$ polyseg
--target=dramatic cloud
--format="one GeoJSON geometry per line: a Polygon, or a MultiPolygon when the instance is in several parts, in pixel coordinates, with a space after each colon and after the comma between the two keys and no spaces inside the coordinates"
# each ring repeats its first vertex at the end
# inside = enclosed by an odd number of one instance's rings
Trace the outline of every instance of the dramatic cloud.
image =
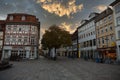
{"type": "Polygon", "coordinates": [[[67,0],[66,2],[62,0],[37,0],[37,3],[40,3],[42,8],[49,12],[49,13],[53,13],[61,17],[65,15],[69,17],[70,17],[71,13],[72,14],[78,13],[77,12],[82,10],[83,8],[83,4],[76,5],[75,2],[76,4],[76,0],[67,0]]]}
{"type": "Polygon", "coordinates": [[[74,24],[71,24],[64,22],[60,24],[60,27],[70,32],[71,33],[73,33],[79,25],[78,23],[74,24]]]}
{"type": "Polygon", "coordinates": [[[99,5],[94,8],[98,10],[101,12],[105,10],[106,8],[107,10],[107,6],[105,5],[99,5]]]}

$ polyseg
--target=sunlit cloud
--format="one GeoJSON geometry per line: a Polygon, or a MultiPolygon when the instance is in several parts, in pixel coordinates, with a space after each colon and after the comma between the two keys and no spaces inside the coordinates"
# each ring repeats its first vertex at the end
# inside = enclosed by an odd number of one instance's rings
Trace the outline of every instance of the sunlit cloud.
{"type": "Polygon", "coordinates": [[[69,23],[64,22],[60,24],[60,27],[66,30],[66,31],[70,31],[68,32],[73,33],[80,24],[78,23],[80,22],[73,24],[71,24],[69,23]]]}
{"type": "Polygon", "coordinates": [[[83,4],[76,5],[75,2],[76,4],[76,0],[68,0],[68,1],[64,3],[64,1],[62,0],[37,0],[37,3],[41,3],[40,4],[42,8],[50,13],[52,13],[58,15],[60,17],[67,15],[65,16],[70,17],[71,15],[76,13],[82,10],[83,8],[83,4]]]}
{"type": "Polygon", "coordinates": [[[99,5],[95,7],[94,8],[101,12],[105,10],[106,8],[107,10],[107,6],[105,5],[99,5]]]}
{"type": "Polygon", "coordinates": [[[41,34],[44,34],[46,29],[45,28],[41,28],[41,34]]]}

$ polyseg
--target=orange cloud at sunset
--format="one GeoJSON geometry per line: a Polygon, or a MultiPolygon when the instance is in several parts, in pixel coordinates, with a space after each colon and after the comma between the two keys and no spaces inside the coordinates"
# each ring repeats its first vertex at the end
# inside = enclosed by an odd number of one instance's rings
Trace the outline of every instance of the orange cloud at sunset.
{"type": "Polygon", "coordinates": [[[49,12],[49,13],[53,13],[59,16],[60,17],[64,16],[65,15],[69,17],[70,17],[71,13],[72,14],[78,13],[77,12],[82,10],[83,8],[83,4],[76,5],[76,3],[75,5],[76,0],[67,0],[69,1],[65,4],[63,4],[61,0],[37,0],[37,3],[40,3],[42,8],[49,12]]]}
{"type": "Polygon", "coordinates": [[[99,5],[95,7],[95,8],[101,12],[105,10],[106,8],[107,10],[107,6],[105,5],[99,5]]]}
{"type": "Polygon", "coordinates": [[[60,27],[70,32],[71,33],[73,33],[75,31],[79,24],[77,24],[77,23],[73,25],[74,24],[70,24],[68,23],[64,22],[60,24],[60,27]]]}

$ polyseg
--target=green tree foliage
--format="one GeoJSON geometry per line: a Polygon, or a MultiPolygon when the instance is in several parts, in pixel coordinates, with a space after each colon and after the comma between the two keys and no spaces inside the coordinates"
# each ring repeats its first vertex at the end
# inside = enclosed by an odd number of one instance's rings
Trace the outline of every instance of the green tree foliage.
{"type": "Polygon", "coordinates": [[[49,49],[54,48],[58,48],[62,46],[67,46],[71,45],[72,40],[71,42],[71,36],[69,32],[64,30],[65,29],[62,29],[59,27],[55,25],[52,26],[50,26],[48,30],[46,30],[44,35],[43,35],[41,43],[43,48],[43,49],[47,49],[48,48],[49,49]]]}

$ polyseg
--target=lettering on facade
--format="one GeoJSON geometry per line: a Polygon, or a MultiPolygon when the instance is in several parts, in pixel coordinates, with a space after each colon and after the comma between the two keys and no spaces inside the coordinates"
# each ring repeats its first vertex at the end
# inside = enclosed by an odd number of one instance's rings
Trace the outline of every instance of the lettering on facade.
{"type": "Polygon", "coordinates": [[[25,48],[24,47],[14,46],[12,47],[13,51],[14,49],[17,50],[24,50],[25,48]]]}

